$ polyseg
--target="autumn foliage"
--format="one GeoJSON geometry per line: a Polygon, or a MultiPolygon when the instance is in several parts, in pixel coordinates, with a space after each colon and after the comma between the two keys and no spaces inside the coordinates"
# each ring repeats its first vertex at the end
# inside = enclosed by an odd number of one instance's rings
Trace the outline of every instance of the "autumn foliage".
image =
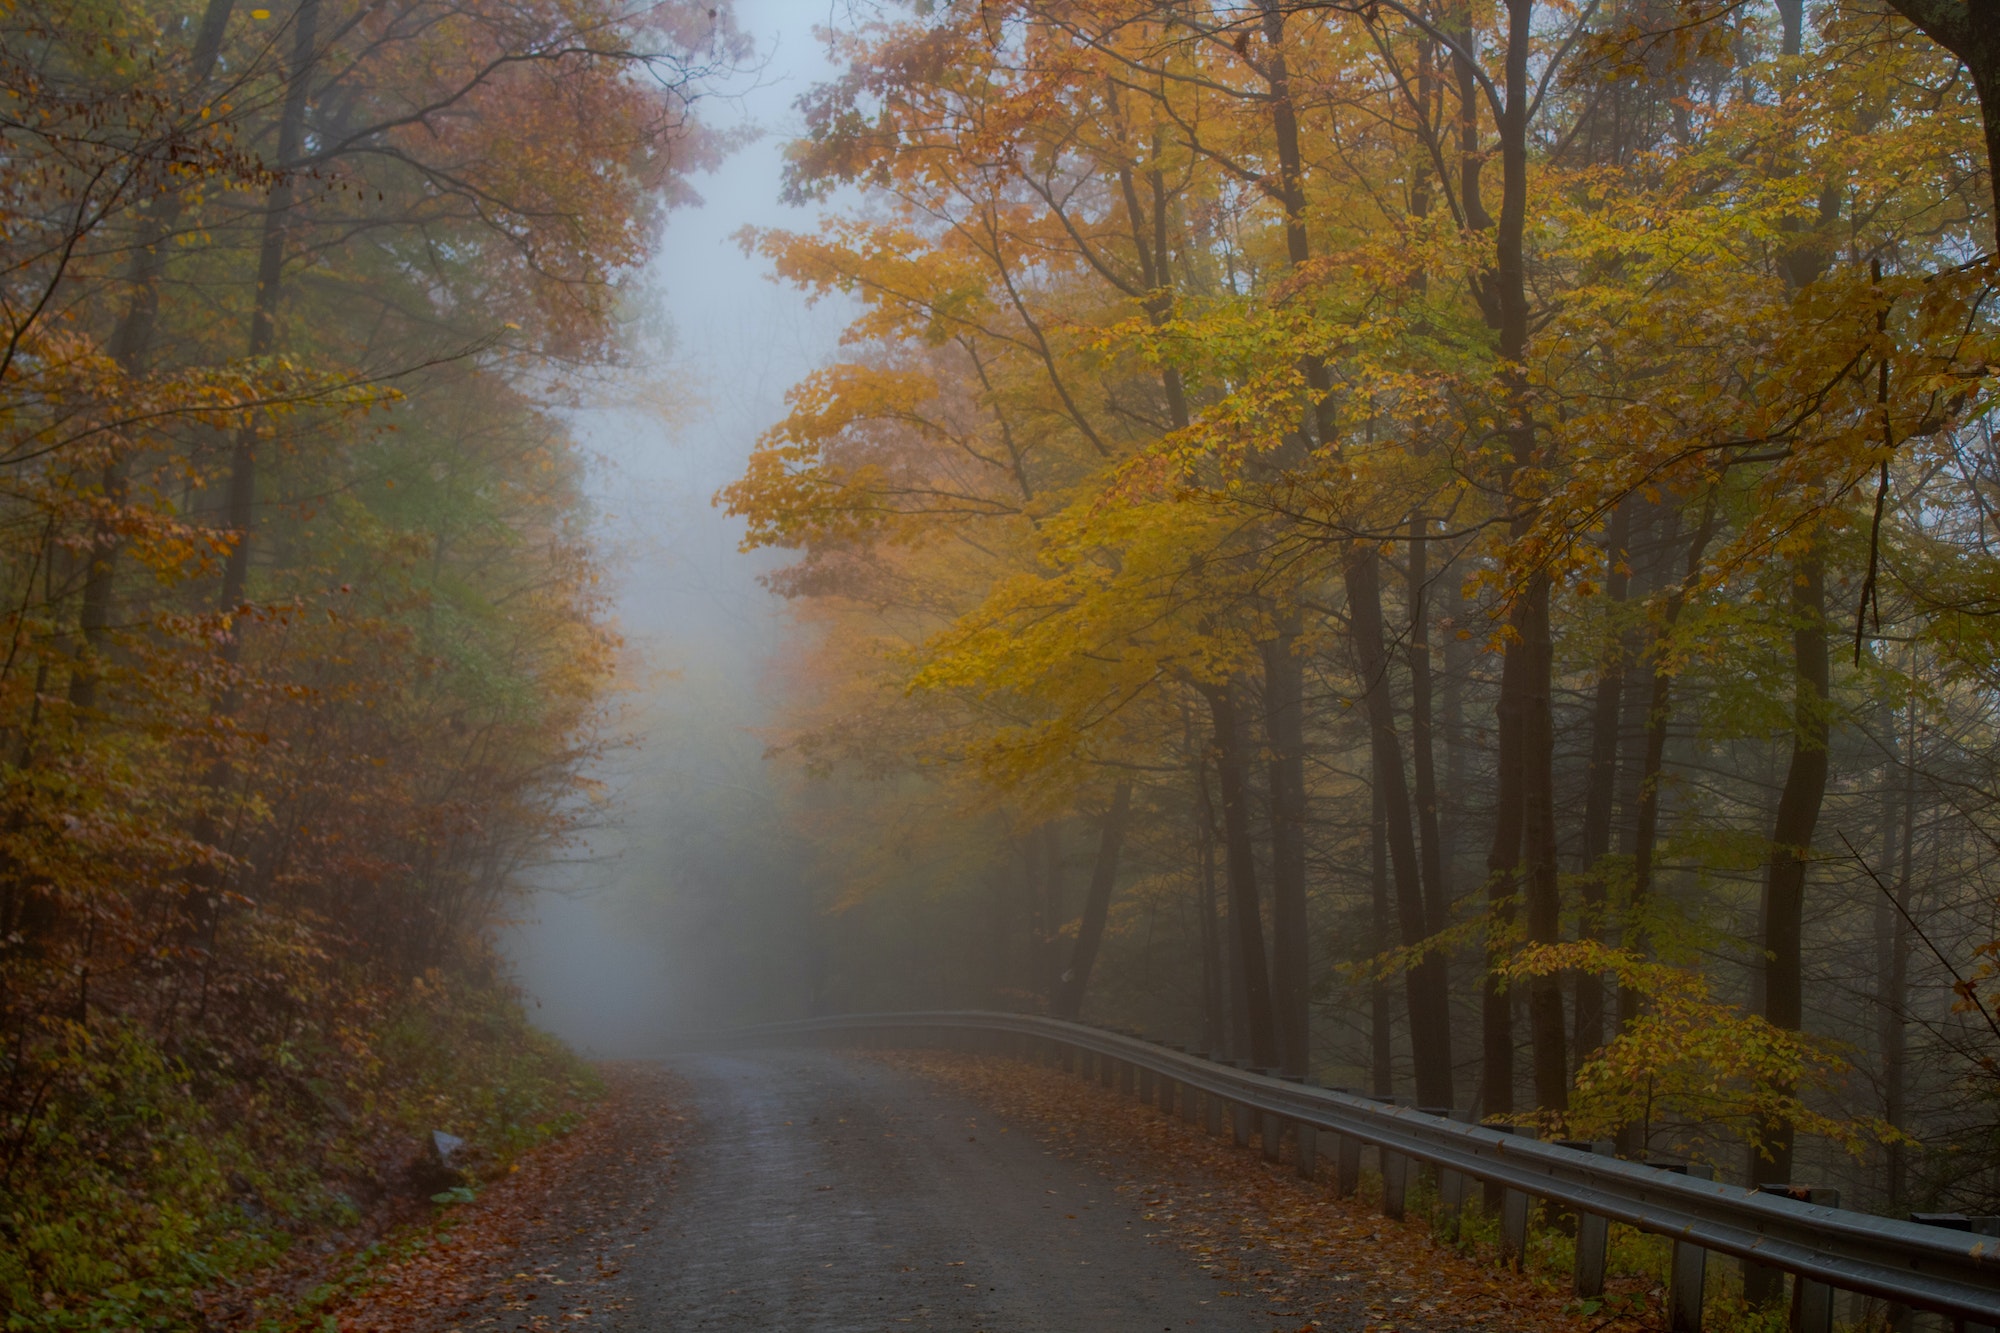
{"type": "Polygon", "coordinates": [[[618,373],[620,288],[711,147],[690,118],[701,71],[739,54],[727,18],[708,8],[444,0],[395,6],[292,0],[278,7],[30,0],[0,9],[0,318],[0,621],[0,1300],[9,1328],[137,1326],[321,1223],[347,1221],[401,1183],[414,1133],[457,1120],[495,1150],[558,1117],[568,1066],[526,1032],[480,941],[520,871],[562,840],[587,806],[584,765],[604,740],[603,696],[617,650],[588,537],[583,468],[562,412],[589,376],[618,373]]]}
{"type": "Polygon", "coordinates": [[[1089,983],[1084,1012],[1269,1067],[1620,1142],[1627,1153],[1696,1153],[1759,1181],[1805,1174],[1879,1206],[1992,1197],[1950,1162],[1991,1159],[1993,909],[1992,371],[1996,360],[1991,72],[1928,5],[1444,3],[1240,7],[1029,0],[896,9],[834,36],[847,72],[801,99],[808,132],[790,149],[793,197],[825,202],[818,228],[752,236],[784,280],[856,303],[844,357],[807,379],[722,502],[796,560],[772,580],[799,608],[802,665],[782,746],[812,774],[871,778],[796,796],[830,879],[819,1003],[1065,1006],[1089,983]]]}

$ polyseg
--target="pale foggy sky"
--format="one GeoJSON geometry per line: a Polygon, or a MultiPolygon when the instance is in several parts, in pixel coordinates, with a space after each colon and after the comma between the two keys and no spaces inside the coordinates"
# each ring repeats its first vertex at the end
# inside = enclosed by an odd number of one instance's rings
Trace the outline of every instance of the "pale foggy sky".
{"type": "Polygon", "coordinates": [[[727,95],[704,102],[700,114],[719,129],[754,125],[765,132],[695,183],[705,206],[673,214],[647,283],[675,330],[669,392],[689,401],[670,418],[611,408],[584,413],[578,424],[584,441],[604,458],[597,489],[620,580],[617,602],[635,686],[624,702],[640,745],[613,758],[605,773],[614,788],[613,825],[593,838],[585,856],[541,875],[554,891],[537,894],[502,940],[542,1025],[600,1055],[639,1055],[657,1049],[669,1030],[707,1021],[684,992],[696,983],[676,975],[674,932],[690,933],[679,915],[658,909],[679,890],[672,848],[662,849],[659,832],[707,790],[761,791],[765,667],[777,643],[783,608],[755,580],[775,560],[736,552],[742,526],[710,506],[715,490],[738,475],[758,434],[782,413],[784,391],[833,352],[845,313],[832,303],[809,309],[799,293],[770,281],[763,260],[745,255],[733,236],[743,225],[810,227],[812,214],[779,205],[782,144],[800,128],[791,103],[814,82],[833,72],[811,30],[830,21],[827,0],[742,0],[737,20],[754,38],[762,68],[739,77],[727,95]]]}

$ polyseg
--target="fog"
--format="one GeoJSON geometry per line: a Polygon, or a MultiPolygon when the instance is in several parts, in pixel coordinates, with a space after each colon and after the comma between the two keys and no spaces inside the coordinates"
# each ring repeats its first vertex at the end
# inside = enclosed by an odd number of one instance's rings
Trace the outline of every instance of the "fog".
{"type": "Polygon", "coordinates": [[[772,717],[771,663],[782,642],[785,608],[757,580],[782,558],[737,551],[742,526],[710,505],[716,489],[737,476],[756,436],[783,412],[785,390],[829,354],[848,315],[834,302],[809,307],[800,293],[771,281],[764,260],[745,255],[735,235],[743,226],[809,226],[809,215],[778,203],[783,143],[796,129],[792,100],[831,69],[812,33],[829,15],[810,0],[749,0],[737,20],[758,41],[758,65],[701,105],[711,126],[758,134],[697,183],[704,205],[672,214],[659,255],[640,284],[639,315],[671,326],[671,351],[655,372],[672,407],[663,413],[604,403],[579,414],[575,428],[600,458],[596,488],[628,667],[615,746],[595,775],[607,784],[590,835],[547,869],[502,940],[539,1023],[589,1052],[614,1058],[655,1052],[672,1032],[788,1012],[799,1004],[797,960],[784,944],[809,926],[810,912],[795,909],[768,923],[747,920],[760,906],[781,911],[804,886],[800,853],[766,813],[772,795],[761,730],[772,717]]]}
{"type": "MultiPolygon", "coordinates": [[[[1986,187],[1957,169],[1984,111],[1954,103],[1950,151],[1876,180],[1828,146],[1877,142],[1880,163],[1940,151],[1865,81],[1879,55],[1791,18],[1749,20],[1711,69],[1607,76],[1594,47],[1541,27],[1493,33],[1497,80],[1547,59],[1532,115],[1493,121],[1465,84],[1459,145],[1403,117],[1437,100],[1428,27],[1360,39],[1336,10],[1253,26],[1297,62],[1253,55],[1251,12],[1219,8],[1216,26],[1028,7],[1019,29],[964,5],[885,10],[837,72],[811,33],[847,10],[760,0],[738,14],[762,59],[702,105],[706,124],[747,139],[673,221],[632,313],[675,330],[650,387],[673,406],[648,414],[607,396],[579,414],[628,649],[622,720],[587,836],[546,868],[505,942],[541,1023],[595,1055],[650,1055],[683,1033],[814,1012],[1004,1008],[1084,1020],[1425,1106],[1560,1112],[1576,1137],[1691,1146],[1771,1184],[1801,1172],[1880,1203],[1950,1194],[1957,1168],[1839,1159],[1776,1102],[1811,1083],[1793,1055],[1739,1074],[1743,1100],[1715,1111],[1716,1051],[1780,1050],[1761,1033],[1867,1034],[1867,1051],[1824,1048],[1817,1115],[1868,1116],[1986,1145],[1987,1094],[1959,1095],[1984,1043],[1937,962],[1993,957],[1996,647],[1955,637],[2000,580],[1983,498],[1999,470],[1990,419],[1919,404],[1934,365],[1985,382],[1994,332],[1990,275],[1963,267],[1992,232],[1986,187]],[[737,525],[712,508],[802,377],[837,354],[844,363],[737,497],[772,539],[794,541],[798,620],[759,583],[788,557],[740,553],[737,525]],[[786,252],[799,271],[870,293],[869,319],[776,285],[734,238],[747,225],[819,230],[786,252]],[[809,188],[852,188],[800,213],[777,202],[799,95],[828,80],[800,166],[809,188]],[[1740,157],[1771,107],[1824,119],[1781,172],[1740,157]],[[1644,987],[1697,998],[1663,1047],[1631,1020],[1644,987]],[[1811,40],[1852,91],[1805,109],[1795,63],[1811,40]],[[1835,247],[1835,199],[1896,197],[1835,247]],[[1812,221],[1770,185],[1839,180],[1812,221]],[[1485,260],[1431,247],[1444,213],[1485,260]],[[1698,127],[1683,115],[1697,85],[1713,94],[1698,127]],[[765,753],[790,732],[809,762],[765,753]]],[[[1909,84],[1944,91],[1953,77],[1916,43],[1909,84]]]]}

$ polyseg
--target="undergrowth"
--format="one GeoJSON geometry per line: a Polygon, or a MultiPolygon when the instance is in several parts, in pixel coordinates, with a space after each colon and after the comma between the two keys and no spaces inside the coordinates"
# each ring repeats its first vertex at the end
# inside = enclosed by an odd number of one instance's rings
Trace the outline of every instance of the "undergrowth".
{"type": "MultiPolygon", "coordinates": [[[[1606,1262],[1606,1289],[1602,1294],[1576,1301],[1579,1313],[1611,1322],[1637,1320],[1641,1326],[1658,1326],[1671,1278],[1673,1243],[1669,1238],[1614,1222],[1609,1228],[1606,1262]]],[[[1410,1217],[1427,1218],[1434,1239],[1490,1263],[1498,1263],[1501,1250],[1500,1218],[1483,1207],[1483,1192],[1476,1183],[1469,1186],[1463,1207],[1455,1214],[1441,1207],[1427,1172],[1413,1177],[1407,1205],[1410,1217]]],[[[1703,1327],[1710,1333],[1783,1333],[1790,1325],[1784,1308],[1755,1308],[1743,1301],[1740,1265],[1720,1255],[1711,1255],[1704,1274],[1703,1327]]],[[[1561,1289],[1571,1285],[1576,1257],[1573,1221],[1539,1199],[1531,1206],[1527,1244],[1520,1263],[1521,1272],[1543,1285],[1561,1289]]],[[[1380,1203],[1379,1177],[1364,1177],[1363,1187],[1373,1186],[1373,1202],[1380,1203]]]]}
{"type": "Polygon", "coordinates": [[[0,1307],[8,1333],[200,1327],[203,1298],[273,1262],[301,1243],[326,1244],[367,1232],[370,1220],[428,1208],[429,1185],[413,1169],[433,1128],[466,1140],[467,1191],[534,1145],[567,1131],[601,1089],[594,1074],[561,1043],[529,1026],[514,991],[486,964],[447,976],[434,972],[394,991],[349,987],[342,1003],[303,1013],[263,1049],[227,1051],[169,1044],[135,1025],[101,1017],[59,1027],[51,1056],[11,1075],[39,1081],[31,1111],[0,1127],[0,1307]]]}

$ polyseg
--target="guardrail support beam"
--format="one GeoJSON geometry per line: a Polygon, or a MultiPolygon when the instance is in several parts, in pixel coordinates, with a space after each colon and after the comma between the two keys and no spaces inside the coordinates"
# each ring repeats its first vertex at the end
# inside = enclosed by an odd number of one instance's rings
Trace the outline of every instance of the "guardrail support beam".
{"type": "Polygon", "coordinates": [[[1833,1321],[1834,1289],[1826,1284],[1799,1276],[1794,1279],[1791,1307],[1791,1327],[1799,1333],[1832,1333],[1833,1321]]]}
{"type": "Polygon", "coordinates": [[[1382,1180],[1381,1214],[1393,1220],[1400,1220],[1405,1216],[1408,1178],[1409,1157],[1385,1148],[1377,1148],[1382,1180]]]}
{"type": "MultiPolygon", "coordinates": [[[[1459,1171],[1440,1168],[1438,1184],[1438,1198],[1439,1208],[1444,1220],[1446,1235],[1453,1239],[1457,1238],[1468,1183],[1471,1178],[1459,1171]]],[[[1462,1124],[1472,1123],[1473,1116],[1471,1111],[1453,1111],[1448,1113],[1450,1119],[1462,1124]]]]}
{"type": "Polygon", "coordinates": [[[1500,1247],[1502,1264],[1518,1268],[1524,1258],[1527,1238],[1530,1196],[1521,1191],[1509,1189],[1504,1192],[1502,1210],[1500,1247]]]}
{"type": "MultiPolygon", "coordinates": [[[[2000,1236],[2000,1216],[1975,1217],[1960,1213],[1911,1213],[1908,1218],[1912,1222],[1987,1236],[2000,1236]]],[[[1899,1333],[1906,1333],[1910,1326],[1910,1307],[1892,1301],[1887,1308],[1887,1326],[1899,1333]]],[[[1977,1322],[1961,1318],[1952,1322],[1952,1333],[1996,1333],[1995,1323],[1977,1322]]]]}
{"type": "Polygon", "coordinates": [[[1304,1179],[1311,1180],[1316,1177],[1317,1165],[1317,1127],[1307,1122],[1295,1122],[1295,1138],[1297,1150],[1297,1174],[1304,1179]]]}
{"type": "Polygon", "coordinates": [[[1353,1197],[1359,1185],[1362,1148],[1361,1140],[1351,1135],[1341,1133],[1338,1137],[1336,1192],[1341,1197],[1353,1197]]]}
{"type": "MultiPolygon", "coordinates": [[[[1519,1267],[1525,1257],[1531,1196],[1525,1192],[1517,1189],[1507,1188],[1502,1191],[1500,1214],[1500,1258],[1503,1266],[1519,1267]]],[[[1530,1127],[1491,1126],[1505,1132],[1531,1138],[1537,1137],[1536,1132],[1530,1127]]]]}
{"type": "MultiPolygon", "coordinates": [[[[1577,1218],[1575,1245],[1574,1290],[1576,1295],[1586,1299],[1601,1296],[1604,1290],[1608,1253],[1608,1219],[1598,1214],[1579,1211],[1577,1218]]],[[[1615,1155],[1615,1145],[1608,1140],[1575,1145],[1579,1150],[1605,1156],[1615,1155]]]]}
{"type": "MultiPolygon", "coordinates": [[[[1705,1293],[1707,1250],[1688,1241],[1676,1240],[1673,1246],[1669,1296],[1668,1333],[1701,1333],[1705,1293]]],[[[1689,1178],[1707,1180],[1713,1178],[1713,1167],[1690,1162],[1683,1170],[1689,1178]]]]}
{"type": "MultiPolygon", "coordinates": [[[[1788,1326],[1797,1333],[1832,1333],[1832,1287],[1799,1275],[1794,1277],[1788,1309],[1788,1326]]],[[[1785,1184],[1760,1186],[1759,1192],[1788,1198],[1800,1202],[1835,1208],[1839,1207],[1839,1195],[1836,1189],[1785,1184]]],[[[1757,1284],[1753,1279],[1753,1269],[1765,1288],[1782,1290],[1783,1271],[1745,1262],[1746,1290],[1757,1284]]]]}

